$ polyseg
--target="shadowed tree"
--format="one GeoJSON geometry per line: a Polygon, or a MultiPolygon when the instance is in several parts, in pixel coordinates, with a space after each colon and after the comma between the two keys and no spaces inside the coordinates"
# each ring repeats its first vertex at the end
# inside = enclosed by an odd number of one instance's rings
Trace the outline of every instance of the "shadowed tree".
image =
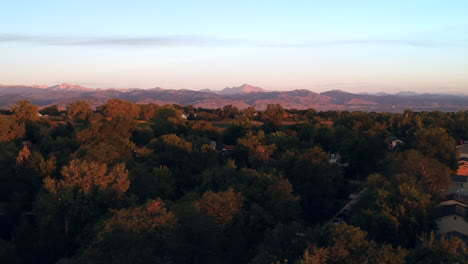
{"type": "Polygon", "coordinates": [[[405,257],[409,254],[406,250],[399,248],[394,248],[387,244],[380,245],[367,239],[367,233],[356,227],[343,223],[330,227],[321,234],[321,238],[318,245],[311,244],[297,264],[361,264],[365,263],[394,264],[402,264],[406,263],[405,257]]]}
{"type": "Polygon", "coordinates": [[[371,203],[359,213],[353,216],[352,221],[369,232],[370,237],[380,242],[390,243],[394,245],[410,246],[414,246],[417,236],[429,231],[432,227],[432,222],[430,216],[431,210],[433,203],[431,194],[424,190],[424,185],[414,177],[403,174],[392,175],[387,178],[379,174],[373,174],[368,177],[368,196],[362,199],[371,203]]]}
{"type": "Polygon", "coordinates": [[[177,133],[183,125],[185,121],[181,117],[183,113],[182,110],[176,108],[172,106],[165,106],[161,108],[156,112],[156,117],[154,118],[152,128],[154,132],[156,137],[167,134],[177,133]]]}
{"type": "Polygon", "coordinates": [[[51,106],[45,107],[40,110],[39,109],[39,113],[43,115],[54,116],[59,116],[60,114],[60,113],[58,105],[53,105],[51,106]]]}
{"type": "Polygon", "coordinates": [[[419,151],[424,155],[428,157],[434,158],[447,165],[452,169],[458,169],[457,161],[456,146],[454,139],[442,128],[438,127],[439,128],[431,128],[421,129],[417,131],[411,141],[410,140],[412,146],[419,151]]]}
{"type": "Polygon", "coordinates": [[[165,204],[159,199],[155,200],[149,200],[145,205],[141,206],[118,210],[111,210],[112,216],[103,222],[103,227],[92,246],[83,252],[79,259],[83,263],[156,263],[165,263],[168,257],[170,244],[172,235],[176,222],[176,218],[174,214],[166,209],[165,204]]]}
{"type": "Polygon", "coordinates": [[[21,122],[20,123],[16,116],[6,116],[0,115],[0,142],[5,142],[17,139],[23,137],[26,131],[25,128],[25,124],[21,122]]]}
{"type": "Polygon", "coordinates": [[[57,214],[63,217],[63,225],[65,234],[67,235],[73,231],[78,233],[83,224],[90,220],[89,218],[94,217],[101,213],[106,204],[111,204],[120,200],[128,189],[130,185],[127,171],[124,164],[118,164],[110,169],[106,164],[77,160],[72,160],[68,166],[62,167],[60,180],[49,177],[44,178],[44,187],[47,192],[43,193],[43,199],[44,203],[40,205],[47,212],[53,215],[57,214]],[[48,199],[52,204],[47,203],[48,199]]]}
{"type": "Polygon", "coordinates": [[[441,263],[468,263],[468,248],[465,242],[461,239],[457,237],[446,238],[446,236],[436,237],[432,231],[430,235],[426,235],[422,237],[421,241],[421,245],[413,249],[409,257],[412,263],[438,264],[441,263]]]}

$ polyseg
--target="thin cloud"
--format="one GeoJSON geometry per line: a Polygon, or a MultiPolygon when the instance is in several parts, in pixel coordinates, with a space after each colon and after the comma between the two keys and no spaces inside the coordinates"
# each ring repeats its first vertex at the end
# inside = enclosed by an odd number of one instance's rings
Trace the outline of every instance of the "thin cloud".
{"type": "Polygon", "coordinates": [[[311,42],[295,43],[260,42],[248,40],[232,39],[204,36],[185,35],[140,37],[62,37],[12,34],[0,34],[0,42],[13,42],[60,46],[136,46],[159,47],[179,47],[202,46],[234,46],[257,47],[284,48],[305,48],[325,46],[362,45],[377,45],[400,46],[424,47],[451,46],[460,44],[455,44],[422,40],[388,39],[368,38],[370,39],[349,39],[311,42]]]}
{"type": "Polygon", "coordinates": [[[62,46],[189,46],[212,45],[219,45],[226,41],[218,38],[199,36],[166,36],[144,37],[64,37],[42,36],[27,35],[7,34],[0,34],[0,42],[15,42],[62,46]]]}

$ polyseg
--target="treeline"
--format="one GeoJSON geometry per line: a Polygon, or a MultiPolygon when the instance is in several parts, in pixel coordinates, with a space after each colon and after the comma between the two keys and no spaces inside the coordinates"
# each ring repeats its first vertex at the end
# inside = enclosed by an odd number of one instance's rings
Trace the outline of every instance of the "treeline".
{"type": "Polygon", "coordinates": [[[437,112],[371,113],[283,109],[280,105],[269,105],[265,111],[257,111],[251,107],[241,110],[232,106],[211,110],[175,105],[138,105],[128,101],[112,99],[95,110],[85,101],[70,103],[64,111],[55,106],[41,109],[27,101],[21,101],[0,116],[0,263],[111,263],[303,263],[467,263],[468,249],[461,239],[435,236],[434,207],[440,201],[441,190],[450,185],[450,175],[457,167],[456,143],[468,138],[468,112],[445,113],[437,112]],[[360,202],[343,223],[328,224],[333,215],[347,202],[350,194],[358,192],[367,187],[360,202]],[[393,147],[388,140],[391,136],[399,138],[403,143],[393,147]]]}

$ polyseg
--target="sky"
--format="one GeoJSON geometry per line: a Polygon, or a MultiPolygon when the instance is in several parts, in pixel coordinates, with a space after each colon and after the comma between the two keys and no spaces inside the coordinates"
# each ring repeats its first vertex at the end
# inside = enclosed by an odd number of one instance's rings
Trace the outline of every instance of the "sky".
{"type": "Polygon", "coordinates": [[[416,0],[370,1],[359,0],[301,1],[251,1],[183,1],[173,0],[167,1],[71,0],[65,1],[1,0],[0,41],[0,84],[49,85],[69,83],[98,88],[129,88],[212,89],[217,90],[246,83],[271,90],[307,89],[318,92],[337,89],[353,92],[390,92],[407,91],[441,93],[468,93],[468,1],[460,0],[420,1],[416,0]]]}

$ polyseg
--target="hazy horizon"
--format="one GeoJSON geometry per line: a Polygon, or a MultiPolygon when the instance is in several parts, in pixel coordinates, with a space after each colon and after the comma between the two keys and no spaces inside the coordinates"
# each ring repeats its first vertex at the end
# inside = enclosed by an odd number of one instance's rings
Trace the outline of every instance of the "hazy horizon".
{"type": "Polygon", "coordinates": [[[168,90],[185,90],[200,91],[209,90],[212,92],[219,92],[227,88],[237,88],[246,85],[255,87],[263,89],[266,92],[281,92],[297,90],[308,90],[313,92],[320,93],[332,91],[341,91],[356,94],[363,94],[376,95],[383,94],[394,95],[400,93],[430,94],[453,95],[459,95],[468,96],[468,91],[450,92],[444,92],[442,88],[438,93],[437,91],[433,92],[417,92],[413,90],[408,89],[408,90],[401,89],[389,91],[388,90],[374,91],[371,92],[366,90],[360,91],[356,89],[356,91],[351,91],[337,87],[340,84],[332,85],[336,88],[325,88],[331,86],[325,85],[321,87],[303,88],[293,89],[295,88],[271,89],[267,87],[262,87],[255,85],[244,83],[239,85],[233,86],[228,86],[212,88],[195,89],[187,88],[161,87],[162,86],[144,87],[138,87],[134,86],[124,87],[105,87],[81,84],[79,83],[70,83],[62,82],[64,83],[46,84],[8,84],[0,83],[0,87],[17,86],[33,87],[42,88],[47,88],[60,85],[65,85],[82,86],[82,87],[100,90],[110,90],[114,89],[118,90],[135,89],[149,90],[158,88],[168,90]]]}
{"type": "Polygon", "coordinates": [[[98,1],[83,1],[75,2],[45,1],[24,3],[13,1],[3,4],[3,20],[10,22],[0,24],[1,84],[50,85],[71,83],[93,88],[131,88],[204,89],[219,90],[225,87],[235,87],[244,83],[270,90],[308,89],[317,92],[338,89],[354,93],[397,93],[403,91],[423,93],[467,94],[468,88],[468,2],[460,1],[397,1],[378,3],[373,1],[347,2],[298,1],[282,2],[271,1],[222,3],[217,1],[180,2],[146,1],[98,1]]]}

